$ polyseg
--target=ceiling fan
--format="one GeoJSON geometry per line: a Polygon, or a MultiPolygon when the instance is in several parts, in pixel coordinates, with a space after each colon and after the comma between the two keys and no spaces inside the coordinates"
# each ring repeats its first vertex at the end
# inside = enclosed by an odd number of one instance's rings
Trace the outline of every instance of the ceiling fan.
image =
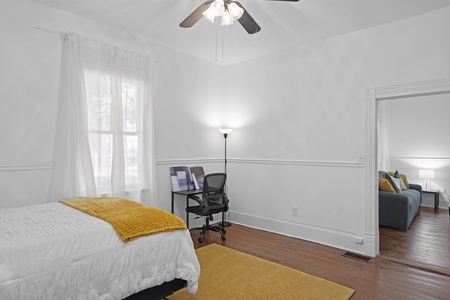
{"type": "MultiPolygon", "coordinates": [[[[237,20],[250,35],[258,32],[262,29],[245,9],[238,1],[228,0],[208,0],[202,4],[195,10],[184,20],[180,23],[180,27],[185,28],[189,28],[196,24],[203,16],[210,22],[214,23],[216,17],[221,17],[220,25],[231,25],[237,20]]],[[[271,1],[278,1],[297,2],[300,0],[268,0],[271,1]]]]}

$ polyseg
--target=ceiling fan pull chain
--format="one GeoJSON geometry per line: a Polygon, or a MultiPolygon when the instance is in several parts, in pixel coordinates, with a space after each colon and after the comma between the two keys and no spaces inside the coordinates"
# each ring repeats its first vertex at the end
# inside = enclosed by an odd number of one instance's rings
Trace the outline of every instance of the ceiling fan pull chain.
{"type": "Polygon", "coordinates": [[[217,26],[218,28],[218,24],[216,21],[215,26],[216,24],[215,33],[215,62],[219,61],[218,60],[218,30],[217,26]]]}

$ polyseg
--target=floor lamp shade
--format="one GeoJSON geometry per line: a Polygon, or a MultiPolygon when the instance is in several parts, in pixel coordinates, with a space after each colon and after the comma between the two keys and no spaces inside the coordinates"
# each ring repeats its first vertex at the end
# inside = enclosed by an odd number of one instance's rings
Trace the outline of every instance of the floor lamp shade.
{"type": "Polygon", "coordinates": [[[225,140],[226,139],[228,134],[232,132],[232,129],[228,129],[222,128],[223,129],[219,129],[219,133],[220,131],[224,136],[225,140]]]}

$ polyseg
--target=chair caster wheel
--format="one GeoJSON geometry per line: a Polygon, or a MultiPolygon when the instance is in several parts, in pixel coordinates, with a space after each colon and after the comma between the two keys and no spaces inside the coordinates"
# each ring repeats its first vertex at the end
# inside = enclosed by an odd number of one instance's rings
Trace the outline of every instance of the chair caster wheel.
{"type": "Polygon", "coordinates": [[[226,231],[223,227],[222,229],[222,230],[225,235],[226,231]]]}
{"type": "Polygon", "coordinates": [[[198,242],[201,243],[203,242],[203,238],[202,237],[198,237],[198,242]]]}
{"type": "Polygon", "coordinates": [[[223,236],[220,238],[224,241],[227,239],[225,238],[227,237],[223,236]]]}

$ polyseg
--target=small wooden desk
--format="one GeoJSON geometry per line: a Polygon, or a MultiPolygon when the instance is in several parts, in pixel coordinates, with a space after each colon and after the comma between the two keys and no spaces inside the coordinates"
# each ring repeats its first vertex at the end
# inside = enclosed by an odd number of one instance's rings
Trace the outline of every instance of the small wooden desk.
{"type": "MultiPolygon", "coordinates": [[[[201,189],[197,190],[193,190],[177,191],[172,191],[171,204],[171,212],[174,213],[174,198],[175,194],[182,195],[184,195],[186,198],[186,209],[189,205],[189,196],[200,194],[202,194],[203,190],[201,189]]],[[[189,212],[186,211],[186,223],[188,230],[189,228],[189,212]]]]}
{"type": "Polygon", "coordinates": [[[422,190],[422,193],[433,194],[434,196],[434,209],[437,210],[439,209],[439,191],[435,190],[422,190]]]}

